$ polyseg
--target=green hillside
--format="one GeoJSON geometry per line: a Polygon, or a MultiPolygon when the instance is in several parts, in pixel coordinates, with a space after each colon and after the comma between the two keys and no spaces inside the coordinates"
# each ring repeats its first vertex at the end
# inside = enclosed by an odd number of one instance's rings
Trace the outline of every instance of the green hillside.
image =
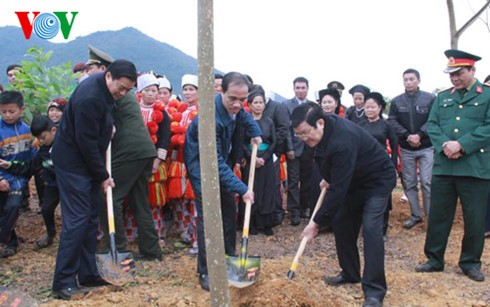
{"type": "Polygon", "coordinates": [[[88,45],[90,44],[106,52],[115,58],[124,58],[133,61],[139,71],[148,71],[152,70],[157,73],[165,74],[172,84],[176,92],[180,92],[181,75],[188,73],[197,74],[197,60],[168,44],[155,40],[136,29],[130,27],[115,31],[102,31],[83,36],[66,43],[52,43],[32,35],[30,40],[20,39],[24,37],[20,27],[8,26],[0,28],[0,37],[4,38],[0,54],[0,66],[3,72],[0,76],[0,83],[6,85],[7,81],[5,70],[8,65],[22,61],[27,49],[36,46],[43,47],[44,51],[53,50],[54,54],[49,64],[56,65],[70,61],[74,63],[88,60],[88,45]]]}

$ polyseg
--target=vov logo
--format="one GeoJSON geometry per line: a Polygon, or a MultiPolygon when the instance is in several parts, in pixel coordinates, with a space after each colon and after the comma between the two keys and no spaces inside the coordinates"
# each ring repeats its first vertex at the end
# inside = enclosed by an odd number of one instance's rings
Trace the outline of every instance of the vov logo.
{"type": "Polygon", "coordinates": [[[71,12],[71,21],[68,21],[67,12],[58,12],[48,13],[32,12],[34,16],[31,22],[28,16],[31,12],[15,12],[18,18],[26,39],[30,39],[30,38],[33,31],[39,38],[47,40],[53,38],[61,31],[65,39],[68,39],[76,16],[77,16],[78,12],[71,12]]]}

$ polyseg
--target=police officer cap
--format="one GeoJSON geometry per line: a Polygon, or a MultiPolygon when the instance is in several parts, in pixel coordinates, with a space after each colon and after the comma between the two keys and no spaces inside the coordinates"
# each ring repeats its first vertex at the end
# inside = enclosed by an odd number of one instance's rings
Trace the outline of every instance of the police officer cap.
{"type": "Polygon", "coordinates": [[[327,84],[327,88],[331,89],[344,90],[345,88],[343,84],[341,82],[337,81],[332,81],[327,84]]]}
{"type": "Polygon", "coordinates": [[[448,49],[444,53],[448,59],[448,63],[447,66],[444,70],[445,73],[452,73],[457,71],[463,67],[474,66],[475,62],[481,60],[481,57],[471,54],[460,50],[452,49],[448,49]]]}
{"type": "Polygon", "coordinates": [[[359,84],[354,86],[349,90],[349,94],[353,95],[353,94],[357,92],[361,93],[365,96],[366,94],[370,93],[370,89],[367,87],[361,84],[359,84]]]}
{"type": "Polygon", "coordinates": [[[89,50],[89,59],[86,63],[86,65],[96,64],[99,65],[103,65],[107,67],[111,64],[114,60],[111,56],[104,52],[90,45],[88,46],[89,50]]]}

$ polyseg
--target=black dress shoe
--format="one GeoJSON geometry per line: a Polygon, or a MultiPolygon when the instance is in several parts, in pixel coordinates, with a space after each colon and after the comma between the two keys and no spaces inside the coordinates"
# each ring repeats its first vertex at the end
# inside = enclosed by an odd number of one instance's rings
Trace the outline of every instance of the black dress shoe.
{"type": "Polygon", "coordinates": [[[82,281],[79,281],[79,285],[85,287],[97,287],[110,285],[110,284],[100,277],[96,278],[95,278],[82,281]]]}
{"type": "Polygon", "coordinates": [[[382,302],[376,298],[374,297],[367,297],[364,302],[362,306],[365,307],[380,307],[382,306],[382,302]]]}
{"type": "Polygon", "coordinates": [[[340,285],[348,283],[359,283],[359,280],[355,280],[351,278],[346,277],[344,273],[340,272],[337,276],[332,277],[328,277],[326,276],[323,278],[324,282],[325,282],[332,285],[340,285]]]}
{"type": "Polygon", "coordinates": [[[485,277],[481,270],[477,268],[472,268],[468,270],[463,270],[463,273],[472,280],[479,282],[483,282],[485,279],[485,277]]]}
{"type": "Polygon", "coordinates": [[[308,209],[303,209],[302,211],[301,209],[300,216],[302,218],[310,218],[310,210],[308,209]]]}
{"type": "Polygon", "coordinates": [[[264,229],[264,232],[266,236],[272,236],[274,234],[273,230],[269,227],[268,227],[264,229]]]}
{"type": "Polygon", "coordinates": [[[280,211],[275,214],[275,218],[274,225],[272,226],[277,226],[282,224],[283,221],[285,216],[285,212],[284,211],[280,211]]]}
{"type": "Polygon", "coordinates": [[[142,254],[138,254],[134,256],[135,261],[136,260],[145,261],[153,261],[157,260],[158,261],[162,261],[163,258],[161,254],[159,255],[152,255],[142,254]]]}
{"type": "Polygon", "coordinates": [[[294,212],[293,214],[292,212],[290,224],[293,226],[298,226],[300,223],[300,216],[299,212],[294,212]]]}
{"type": "Polygon", "coordinates": [[[417,272],[421,272],[425,273],[438,272],[443,271],[443,269],[438,269],[434,267],[428,262],[425,263],[417,266],[415,268],[416,273],[417,272]]]}
{"type": "Polygon", "coordinates": [[[204,274],[200,274],[199,277],[199,282],[201,286],[202,289],[206,291],[210,291],[209,286],[209,279],[208,275],[204,274]]]}
{"type": "Polygon", "coordinates": [[[418,218],[412,218],[412,217],[403,224],[404,228],[409,229],[413,228],[416,224],[418,224],[422,222],[422,219],[418,218]]]}
{"type": "Polygon", "coordinates": [[[90,292],[89,291],[81,289],[77,287],[71,287],[73,288],[69,288],[57,290],[52,290],[52,293],[54,297],[65,300],[76,300],[81,299],[86,295],[90,292]]]}

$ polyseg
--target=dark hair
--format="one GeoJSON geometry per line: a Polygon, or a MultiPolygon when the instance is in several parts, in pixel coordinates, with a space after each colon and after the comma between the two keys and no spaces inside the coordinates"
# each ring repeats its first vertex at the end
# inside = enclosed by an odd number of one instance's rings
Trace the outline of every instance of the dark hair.
{"type": "Polygon", "coordinates": [[[485,78],[484,83],[486,83],[490,81],[490,75],[489,75],[485,78]]]}
{"type": "Polygon", "coordinates": [[[263,98],[264,102],[266,101],[265,95],[263,91],[261,88],[257,89],[257,88],[250,92],[247,98],[247,100],[249,104],[250,105],[255,97],[260,96],[263,98]]]}
{"type": "Polygon", "coordinates": [[[19,69],[23,67],[22,66],[18,64],[12,64],[8,66],[6,70],[6,74],[8,74],[9,71],[14,69],[21,70],[19,69]]]}
{"type": "Polygon", "coordinates": [[[386,105],[386,100],[385,102],[383,95],[378,92],[369,92],[365,97],[364,101],[367,102],[368,99],[373,99],[380,107],[380,114],[378,115],[382,116],[383,110],[385,109],[386,105]]]}
{"type": "Polygon", "coordinates": [[[321,107],[317,103],[311,102],[306,102],[308,103],[303,103],[294,109],[291,115],[291,124],[292,128],[298,127],[302,122],[306,121],[310,125],[315,128],[317,128],[316,122],[320,119],[326,119],[326,115],[321,107]]]}
{"type": "Polygon", "coordinates": [[[55,123],[48,117],[44,115],[36,115],[32,120],[30,128],[32,134],[36,137],[40,136],[43,132],[47,131],[48,133],[54,127],[56,127],[55,123]]]}
{"type": "Polygon", "coordinates": [[[309,87],[309,81],[304,77],[300,77],[302,76],[295,78],[293,81],[293,86],[297,83],[299,82],[304,83],[306,83],[306,86],[309,87]]]}
{"type": "Polygon", "coordinates": [[[223,93],[225,93],[230,85],[245,85],[250,89],[251,85],[246,76],[238,72],[230,72],[226,74],[225,74],[223,78],[222,85],[223,93]]]}
{"type": "Polygon", "coordinates": [[[410,68],[404,71],[402,76],[404,76],[406,74],[412,73],[416,75],[417,79],[420,79],[420,74],[416,69],[410,68]]]}
{"type": "Polygon", "coordinates": [[[223,79],[223,75],[219,73],[215,73],[214,76],[215,79],[223,79]]]}
{"type": "Polygon", "coordinates": [[[0,105],[5,105],[15,103],[21,109],[24,105],[24,99],[21,93],[17,91],[5,91],[0,94],[0,105]]]}
{"type": "Polygon", "coordinates": [[[261,92],[264,97],[265,97],[265,91],[261,85],[257,84],[252,84],[249,89],[249,93],[256,91],[257,91],[261,92]]]}
{"type": "Polygon", "coordinates": [[[4,85],[0,84],[0,92],[3,92],[4,90],[3,86],[4,85]]]}
{"type": "Polygon", "coordinates": [[[319,102],[321,106],[321,102],[324,96],[328,96],[326,95],[333,97],[334,99],[337,103],[337,105],[334,111],[336,113],[334,114],[339,114],[341,106],[341,101],[340,94],[338,90],[334,88],[328,88],[319,91],[319,102]]]}
{"type": "Polygon", "coordinates": [[[252,86],[254,83],[254,82],[251,76],[247,74],[244,74],[244,75],[247,79],[252,86]]]}
{"type": "Polygon", "coordinates": [[[119,79],[125,77],[134,82],[136,82],[138,74],[135,65],[131,62],[127,60],[122,59],[118,59],[113,62],[107,67],[106,74],[110,72],[113,79],[119,79]]]}

